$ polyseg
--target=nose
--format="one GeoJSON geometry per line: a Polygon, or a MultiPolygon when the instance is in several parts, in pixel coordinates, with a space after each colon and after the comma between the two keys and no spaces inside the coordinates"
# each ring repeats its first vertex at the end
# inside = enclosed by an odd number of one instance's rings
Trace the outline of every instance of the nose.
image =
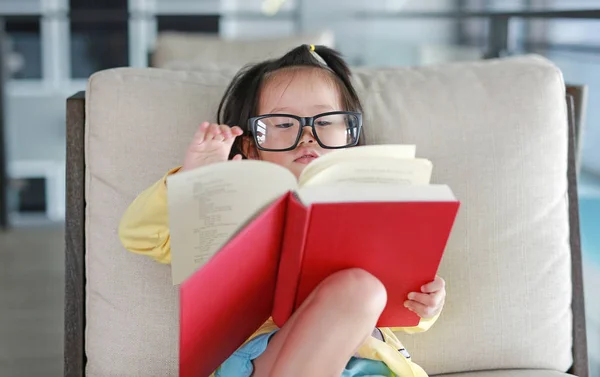
{"type": "Polygon", "coordinates": [[[299,144],[308,143],[313,143],[316,141],[312,131],[312,128],[308,126],[304,126],[302,129],[302,133],[299,142],[299,144]]]}

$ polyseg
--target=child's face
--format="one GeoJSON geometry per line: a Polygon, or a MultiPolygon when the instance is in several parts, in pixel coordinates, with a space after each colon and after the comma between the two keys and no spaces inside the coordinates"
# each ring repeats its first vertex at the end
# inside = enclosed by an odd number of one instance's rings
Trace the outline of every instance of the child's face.
{"type": "MultiPolygon", "coordinates": [[[[305,117],[309,117],[326,112],[343,110],[339,93],[332,79],[326,76],[330,73],[318,69],[308,68],[289,72],[283,72],[273,75],[266,83],[261,92],[258,111],[260,115],[278,113],[282,113],[305,117]]],[[[321,148],[315,139],[310,127],[304,127],[298,146],[294,150],[280,152],[258,151],[258,157],[262,160],[273,162],[287,168],[298,177],[310,161],[334,150],[321,148]]]]}

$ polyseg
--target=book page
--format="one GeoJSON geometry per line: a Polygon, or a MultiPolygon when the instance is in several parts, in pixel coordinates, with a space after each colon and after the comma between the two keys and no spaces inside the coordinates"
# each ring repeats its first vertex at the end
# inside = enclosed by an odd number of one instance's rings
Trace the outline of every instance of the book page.
{"type": "Polygon", "coordinates": [[[299,178],[299,185],[302,186],[312,179],[312,177],[327,169],[331,166],[335,165],[341,162],[354,161],[358,161],[370,158],[377,158],[390,160],[395,159],[411,159],[415,157],[416,149],[415,145],[388,144],[390,145],[378,145],[360,146],[344,149],[336,150],[322,156],[310,163],[304,170],[299,178]]]}
{"type": "Polygon", "coordinates": [[[245,160],[241,161],[229,161],[208,166],[191,171],[178,173],[169,177],[167,182],[169,223],[171,238],[172,274],[173,284],[179,284],[205,263],[254,216],[263,208],[296,187],[297,180],[287,169],[271,163],[259,161],[245,160]]]}
{"type": "Polygon", "coordinates": [[[450,201],[457,201],[451,190],[447,185],[404,186],[369,184],[360,184],[362,185],[332,186],[315,186],[300,188],[297,192],[299,199],[306,205],[318,203],[338,203],[361,202],[411,202],[450,201]]]}
{"type": "Polygon", "coordinates": [[[392,185],[427,185],[430,181],[432,170],[432,165],[430,161],[425,159],[397,159],[367,158],[367,159],[344,161],[346,162],[339,162],[311,176],[309,180],[303,183],[302,187],[308,187],[322,185],[342,184],[346,185],[369,184],[392,185]]]}

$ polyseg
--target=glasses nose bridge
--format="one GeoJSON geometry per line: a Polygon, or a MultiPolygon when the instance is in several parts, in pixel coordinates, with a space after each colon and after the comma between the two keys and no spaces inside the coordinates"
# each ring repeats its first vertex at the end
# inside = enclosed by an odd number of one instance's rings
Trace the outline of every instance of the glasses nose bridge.
{"type": "Polygon", "coordinates": [[[298,138],[298,142],[301,142],[306,136],[308,134],[310,138],[316,140],[316,136],[314,130],[314,117],[300,117],[300,124],[298,138]],[[309,127],[308,132],[305,131],[305,127],[309,127]]]}
{"type": "Polygon", "coordinates": [[[314,117],[300,117],[300,132],[302,132],[305,126],[306,127],[312,127],[314,124],[314,117]]]}

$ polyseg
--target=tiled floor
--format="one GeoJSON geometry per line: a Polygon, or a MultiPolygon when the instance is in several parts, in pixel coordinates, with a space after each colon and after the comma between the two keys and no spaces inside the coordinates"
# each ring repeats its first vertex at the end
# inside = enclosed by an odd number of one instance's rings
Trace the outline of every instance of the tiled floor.
{"type": "Polygon", "coordinates": [[[58,226],[47,226],[30,229],[20,229],[5,233],[0,232],[0,376],[5,377],[63,376],[63,316],[64,286],[63,229],[58,226]]]}
{"type": "MultiPolygon", "coordinates": [[[[0,377],[14,377],[59,376],[63,375],[62,359],[63,345],[63,290],[64,284],[63,229],[59,226],[38,226],[32,227],[22,227],[7,233],[0,233],[0,377]]],[[[580,189],[580,204],[582,239],[584,251],[584,276],[586,287],[586,307],[591,368],[593,377],[600,377],[600,300],[595,289],[590,289],[600,285],[600,233],[596,233],[600,228],[600,182],[583,174],[580,189]]]]}

